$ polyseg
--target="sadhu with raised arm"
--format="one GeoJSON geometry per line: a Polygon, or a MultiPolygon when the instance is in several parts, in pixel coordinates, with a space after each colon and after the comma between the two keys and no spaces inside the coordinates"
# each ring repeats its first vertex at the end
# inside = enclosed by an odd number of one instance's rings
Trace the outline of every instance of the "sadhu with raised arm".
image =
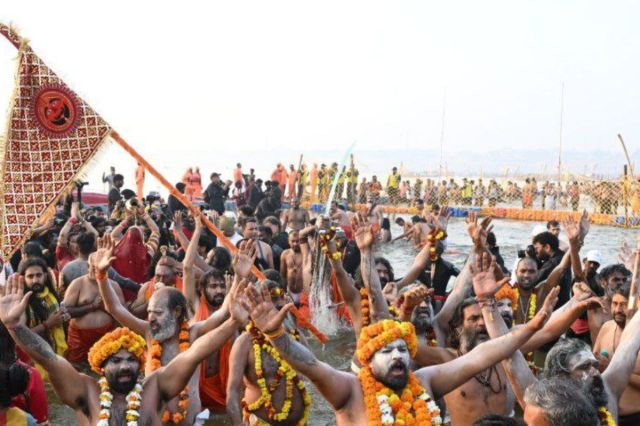
{"type": "MultiPolygon", "coordinates": [[[[145,339],[127,328],[119,328],[107,334],[92,347],[88,356],[91,367],[100,376],[99,380],[77,372],[67,360],[55,354],[49,345],[21,321],[32,292],[23,294],[23,281],[8,284],[5,295],[0,298],[0,318],[19,347],[26,352],[46,370],[56,393],[63,403],[74,409],[80,425],[118,426],[151,425],[159,425],[163,423],[161,418],[168,402],[180,394],[198,366],[211,352],[220,348],[233,332],[246,323],[249,314],[241,307],[243,282],[232,290],[230,307],[231,317],[216,329],[208,332],[165,365],[145,376],[143,372],[145,365],[145,339]]],[[[106,276],[106,268],[98,268],[106,276]]]]}

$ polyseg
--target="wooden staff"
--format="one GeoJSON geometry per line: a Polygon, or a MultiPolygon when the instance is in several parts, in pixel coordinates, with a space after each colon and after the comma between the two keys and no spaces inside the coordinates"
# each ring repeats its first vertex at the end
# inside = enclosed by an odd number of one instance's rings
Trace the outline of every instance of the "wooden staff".
{"type": "Polygon", "coordinates": [[[633,254],[634,258],[634,262],[632,274],[632,279],[631,284],[630,293],[628,304],[628,310],[631,312],[635,312],[636,308],[636,304],[637,296],[636,294],[637,290],[637,281],[640,256],[640,252],[636,249],[633,254]]]}
{"type": "Polygon", "coordinates": [[[630,158],[626,145],[620,133],[617,136],[621,143],[626,159],[632,178],[633,179],[635,180],[635,176],[630,158]]]}
{"type": "MultiPolygon", "coordinates": [[[[116,132],[112,130],[110,135],[112,139],[118,143],[123,149],[144,166],[146,170],[160,182],[169,192],[191,211],[196,212],[195,206],[166,179],[116,132]]],[[[201,211],[200,216],[202,221],[214,234],[222,244],[226,248],[232,253],[236,253],[238,249],[234,245],[201,211]]],[[[327,342],[327,338],[299,313],[299,312],[294,306],[290,311],[297,319],[299,324],[308,329],[323,343],[327,342]]],[[[261,281],[265,279],[264,274],[255,265],[251,265],[251,272],[261,281]]]]}

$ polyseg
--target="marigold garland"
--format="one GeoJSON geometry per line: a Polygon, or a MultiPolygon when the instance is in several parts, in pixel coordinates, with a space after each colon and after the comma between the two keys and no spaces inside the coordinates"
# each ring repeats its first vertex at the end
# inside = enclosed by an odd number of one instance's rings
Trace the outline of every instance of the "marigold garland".
{"type": "MultiPolygon", "coordinates": [[[[360,305],[361,313],[361,317],[362,327],[370,326],[371,320],[370,303],[368,293],[364,287],[359,290],[361,298],[360,305]]],[[[396,307],[389,305],[389,312],[392,317],[396,319],[399,317],[400,313],[396,307]]]]}
{"type": "MultiPolygon", "coordinates": [[[[110,387],[106,378],[103,375],[98,381],[101,391],[99,398],[100,400],[100,405],[99,420],[96,426],[109,426],[109,422],[111,414],[110,409],[113,399],[113,395],[110,390],[110,387]]],[[[138,381],[132,390],[126,396],[127,405],[126,418],[126,426],[138,426],[138,419],[140,415],[139,410],[141,403],[141,395],[143,388],[139,381],[138,381]]]]}
{"type": "MultiPolygon", "coordinates": [[[[167,409],[163,412],[162,419],[162,423],[167,423],[180,424],[186,417],[190,401],[189,394],[189,386],[187,385],[180,393],[178,399],[178,412],[172,413],[167,409]]],[[[153,339],[150,346],[151,356],[151,363],[150,367],[151,371],[155,371],[161,367],[161,357],[163,349],[161,345],[157,340],[153,339]]],[[[179,337],[179,350],[181,353],[189,349],[190,345],[190,340],[189,325],[187,321],[182,321],[179,337]]]]}
{"type": "Polygon", "coordinates": [[[146,342],[144,338],[125,327],[120,327],[106,334],[97,341],[91,348],[88,353],[88,361],[93,371],[102,375],[102,364],[110,357],[122,349],[124,349],[133,354],[138,358],[140,365],[140,371],[144,371],[145,359],[145,352],[146,342]]]}
{"type": "MultiPolygon", "coordinates": [[[[311,397],[295,370],[284,360],[280,356],[278,352],[265,337],[251,322],[246,329],[251,335],[255,364],[254,366],[257,378],[257,382],[261,392],[260,398],[249,405],[243,398],[243,410],[247,418],[251,412],[254,412],[263,407],[265,407],[269,419],[279,422],[285,421],[289,416],[292,404],[293,390],[294,385],[299,389],[304,405],[304,410],[302,418],[298,421],[297,425],[302,426],[306,425],[309,417],[311,402],[311,397]],[[269,354],[279,365],[274,381],[268,387],[262,366],[262,352],[263,350],[269,354]],[[284,377],[285,381],[285,399],[281,411],[278,413],[272,403],[272,394],[278,387],[284,377]]],[[[299,340],[299,335],[296,330],[294,333],[288,332],[295,340],[299,340]]]]}
{"type": "Polygon", "coordinates": [[[374,354],[388,344],[398,339],[405,340],[407,347],[412,358],[416,355],[418,344],[414,326],[409,322],[400,322],[393,320],[383,320],[373,324],[362,328],[357,344],[356,355],[357,359],[363,366],[367,364],[374,354]]]}
{"type": "Polygon", "coordinates": [[[602,406],[598,408],[598,416],[600,420],[601,426],[616,426],[616,423],[611,413],[607,408],[606,406],[602,406]]]}
{"type": "Polygon", "coordinates": [[[441,425],[442,421],[439,408],[411,371],[408,384],[399,395],[376,380],[368,364],[360,370],[358,376],[363,393],[366,408],[367,424],[376,426],[389,425],[407,426],[418,425],[441,425]]]}

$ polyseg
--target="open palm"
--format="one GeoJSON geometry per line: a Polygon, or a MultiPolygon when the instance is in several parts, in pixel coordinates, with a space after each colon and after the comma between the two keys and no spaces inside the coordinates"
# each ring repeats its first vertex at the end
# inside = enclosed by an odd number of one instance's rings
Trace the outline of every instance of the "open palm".
{"type": "Polygon", "coordinates": [[[490,256],[486,252],[476,257],[476,265],[470,264],[470,269],[472,276],[474,292],[478,298],[486,298],[493,297],[494,295],[507,280],[496,281],[495,274],[495,268],[496,266],[495,257],[490,256]]]}
{"type": "Polygon", "coordinates": [[[23,295],[24,283],[23,277],[17,274],[13,274],[9,279],[4,296],[0,296],[0,319],[7,328],[12,328],[19,324],[22,317],[26,309],[27,304],[32,292],[30,291],[23,295]]]}
{"type": "Polygon", "coordinates": [[[279,311],[276,310],[272,302],[267,286],[261,283],[258,290],[253,286],[248,286],[245,292],[247,299],[251,318],[256,327],[263,332],[272,332],[280,327],[286,316],[293,304],[289,303],[279,311]]]}

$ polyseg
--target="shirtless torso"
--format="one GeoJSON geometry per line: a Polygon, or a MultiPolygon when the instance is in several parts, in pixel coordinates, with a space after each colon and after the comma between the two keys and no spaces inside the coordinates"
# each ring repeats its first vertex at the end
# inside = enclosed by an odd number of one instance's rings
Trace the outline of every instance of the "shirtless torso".
{"type": "Polygon", "coordinates": [[[285,221],[285,225],[287,229],[292,230],[302,230],[309,222],[309,215],[307,211],[303,209],[297,208],[291,208],[286,212],[285,221]]]}
{"type": "MultiPolygon", "coordinates": [[[[240,399],[244,398],[248,405],[256,402],[261,396],[260,388],[257,383],[258,378],[255,367],[255,356],[253,348],[253,344],[250,333],[244,332],[236,341],[232,350],[231,359],[229,386],[231,400],[227,401],[231,417],[235,424],[238,419],[233,418],[241,415],[239,411],[241,406],[240,399]],[[245,386],[244,396],[239,392],[234,394],[231,390],[234,384],[241,381],[245,386]]],[[[287,420],[278,422],[278,421],[269,420],[267,412],[264,406],[253,412],[254,415],[276,426],[296,425],[304,413],[304,404],[301,393],[298,388],[294,386],[291,401],[291,409],[287,420]]],[[[262,368],[267,385],[270,386],[277,381],[275,375],[280,365],[263,349],[261,352],[262,368]]],[[[281,380],[272,393],[272,403],[277,413],[281,412],[285,397],[286,388],[285,380],[281,380]]]]}
{"type": "MultiPolygon", "coordinates": [[[[610,360],[617,349],[620,343],[623,328],[617,325],[613,319],[605,323],[601,328],[593,348],[594,354],[601,357],[610,360]]],[[[628,416],[640,412],[640,359],[637,359],[630,381],[622,394],[618,404],[620,416],[628,416]]]]}
{"type": "Polygon", "coordinates": [[[303,258],[301,252],[296,252],[292,249],[287,249],[281,254],[280,263],[280,268],[281,274],[289,292],[295,294],[301,293],[303,289],[303,258]]]}
{"type": "MultiPolygon", "coordinates": [[[[73,307],[87,305],[96,301],[100,296],[99,289],[96,281],[90,278],[89,275],[85,275],[72,281],[65,293],[64,304],[68,307],[73,307]]],[[[93,329],[105,327],[113,323],[113,319],[105,310],[104,303],[102,303],[101,308],[72,319],[76,327],[80,329],[93,329]]],[[[120,299],[121,303],[125,302],[121,291],[118,285],[112,281],[108,281],[120,299]]]]}

